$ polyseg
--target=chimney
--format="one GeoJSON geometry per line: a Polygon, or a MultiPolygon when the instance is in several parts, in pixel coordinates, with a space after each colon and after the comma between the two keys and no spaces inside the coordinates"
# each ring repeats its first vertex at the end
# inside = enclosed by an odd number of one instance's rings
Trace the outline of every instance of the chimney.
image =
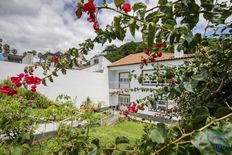
{"type": "Polygon", "coordinates": [[[177,58],[184,57],[184,53],[183,50],[178,51],[178,47],[177,49],[178,45],[176,43],[174,46],[174,57],[177,58]]]}

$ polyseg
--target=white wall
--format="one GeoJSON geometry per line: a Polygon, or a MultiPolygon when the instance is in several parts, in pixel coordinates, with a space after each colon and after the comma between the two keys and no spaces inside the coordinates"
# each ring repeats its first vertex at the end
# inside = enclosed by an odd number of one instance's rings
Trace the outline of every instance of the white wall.
{"type": "Polygon", "coordinates": [[[87,71],[91,72],[102,71],[107,69],[107,66],[111,64],[112,63],[103,56],[99,56],[92,58],[90,61],[90,65],[92,66],[82,70],[83,71],[87,71]],[[99,60],[99,63],[98,64],[94,64],[94,60],[97,59],[99,60]]]}
{"type": "MultiPolygon", "coordinates": [[[[133,74],[140,75],[142,72],[142,70],[147,70],[154,69],[154,68],[150,63],[148,66],[144,66],[141,70],[140,68],[140,64],[135,64],[131,65],[128,65],[112,67],[109,67],[109,86],[111,90],[112,93],[114,89],[114,84],[113,86],[112,81],[115,82],[115,85],[118,86],[118,77],[120,72],[124,72],[127,71],[132,72],[130,71],[134,70],[133,74]]],[[[177,66],[183,64],[186,59],[178,59],[174,60],[166,61],[161,61],[154,63],[157,64],[161,64],[167,66],[177,66]]],[[[151,94],[150,92],[130,92],[130,101],[132,102],[145,97],[151,94]]],[[[131,82],[130,83],[130,88],[132,89],[136,87],[139,88],[156,88],[158,87],[152,86],[144,86],[140,84],[139,84],[138,80],[137,80],[133,78],[131,82]]],[[[188,59],[186,60],[190,60],[192,59],[188,59]]],[[[117,89],[114,90],[117,91],[117,89]]],[[[112,97],[111,97],[112,99],[114,98],[112,97]]]]}
{"type": "MultiPolygon", "coordinates": [[[[102,73],[90,72],[86,72],[75,70],[68,70],[67,75],[63,75],[59,72],[59,77],[54,77],[54,83],[47,82],[48,86],[45,86],[41,85],[38,89],[39,93],[40,92],[49,98],[53,100],[55,100],[56,97],[61,94],[66,94],[72,97],[73,98],[77,97],[77,99],[76,106],[80,106],[80,104],[87,98],[85,97],[89,97],[95,102],[103,102],[104,106],[108,106],[109,104],[109,98],[108,77],[108,73],[106,72],[102,73]]],[[[6,62],[0,61],[0,80],[4,80],[11,76],[18,74],[23,72],[24,68],[27,65],[22,64],[6,62]]],[[[41,69],[37,69],[35,74],[39,76],[39,77],[43,77],[41,69]]]]}

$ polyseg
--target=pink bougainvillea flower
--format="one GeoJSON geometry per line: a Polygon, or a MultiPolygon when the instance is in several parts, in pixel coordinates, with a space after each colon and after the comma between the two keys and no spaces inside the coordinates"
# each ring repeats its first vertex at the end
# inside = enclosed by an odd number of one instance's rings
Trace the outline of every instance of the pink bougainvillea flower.
{"type": "Polygon", "coordinates": [[[157,52],[156,55],[158,57],[162,57],[162,52],[157,52]]]}
{"type": "Polygon", "coordinates": [[[100,26],[99,26],[98,22],[95,22],[93,26],[94,30],[97,31],[98,31],[100,26]]]}
{"type": "Polygon", "coordinates": [[[121,7],[124,12],[127,13],[131,11],[131,5],[128,3],[124,3],[124,5],[123,3],[121,7]]]}
{"type": "Polygon", "coordinates": [[[9,96],[13,96],[13,95],[17,94],[17,90],[15,90],[9,86],[1,86],[0,88],[0,92],[5,94],[9,96]]]}
{"type": "Polygon", "coordinates": [[[128,106],[128,112],[138,113],[136,112],[138,112],[137,108],[138,104],[134,103],[133,102],[131,106],[128,106]]]}
{"type": "Polygon", "coordinates": [[[32,85],[31,87],[31,91],[33,92],[37,92],[36,91],[37,86],[36,85],[32,85]]]}
{"type": "Polygon", "coordinates": [[[96,11],[96,7],[94,3],[91,1],[87,2],[89,3],[84,4],[83,9],[83,11],[88,13],[95,12],[96,11]]]}
{"type": "Polygon", "coordinates": [[[144,50],[143,52],[148,55],[150,55],[150,50],[144,50]]]}
{"type": "Polygon", "coordinates": [[[156,43],[155,46],[156,50],[157,49],[165,47],[165,44],[163,43],[156,43]]]}
{"type": "Polygon", "coordinates": [[[23,78],[17,77],[11,77],[10,79],[12,83],[16,85],[21,82],[21,79],[23,78]]]}
{"type": "Polygon", "coordinates": [[[90,22],[96,22],[96,18],[94,13],[90,13],[88,18],[86,19],[90,22]]]}
{"type": "Polygon", "coordinates": [[[56,66],[58,63],[59,57],[57,56],[53,56],[54,65],[56,66]]]}
{"type": "Polygon", "coordinates": [[[155,62],[155,58],[154,57],[150,57],[149,60],[152,64],[153,63],[155,62]]]}

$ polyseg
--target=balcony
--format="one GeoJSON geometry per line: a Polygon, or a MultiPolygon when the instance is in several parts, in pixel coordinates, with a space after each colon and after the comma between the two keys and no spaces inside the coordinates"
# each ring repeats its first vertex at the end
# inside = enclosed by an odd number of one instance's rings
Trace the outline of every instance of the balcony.
{"type": "Polygon", "coordinates": [[[125,83],[124,82],[122,83],[120,82],[119,84],[119,81],[110,81],[109,84],[109,88],[112,89],[129,89],[130,87],[130,83],[129,82],[125,83]]]}

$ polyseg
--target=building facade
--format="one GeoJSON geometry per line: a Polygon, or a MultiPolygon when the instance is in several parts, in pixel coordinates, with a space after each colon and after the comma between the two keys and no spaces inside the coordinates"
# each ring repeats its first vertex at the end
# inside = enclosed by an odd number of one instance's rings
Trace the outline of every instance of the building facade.
{"type": "MultiPolygon", "coordinates": [[[[152,88],[152,89],[161,87],[157,81],[145,80],[141,83],[136,79],[132,78],[131,81],[129,76],[131,72],[132,73],[138,76],[141,75],[148,75],[152,74],[156,70],[158,66],[177,66],[182,64],[186,61],[190,61],[193,57],[193,55],[184,55],[176,57],[173,53],[166,53],[164,52],[162,58],[157,58],[153,66],[151,63],[142,67],[141,69],[141,58],[145,58],[149,57],[146,54],[142,53],[133,54],[123,58],[115,62],[108,66],[109,91],[109,97],[110,101],[109,102],[111,106],[128,105],[152,94],[148,92],[134,91],[125,91],[127,90],[137,88],[152,88]]],[[[148,113],[157,109],[163,110],[167,110],[169,105],[167,101],[161,100],[153,104],[149,107],[145,108],[145,112],[148,113]]],[[[166,71],[159,67],[159,71],[164,72],[166,71]]]]}

